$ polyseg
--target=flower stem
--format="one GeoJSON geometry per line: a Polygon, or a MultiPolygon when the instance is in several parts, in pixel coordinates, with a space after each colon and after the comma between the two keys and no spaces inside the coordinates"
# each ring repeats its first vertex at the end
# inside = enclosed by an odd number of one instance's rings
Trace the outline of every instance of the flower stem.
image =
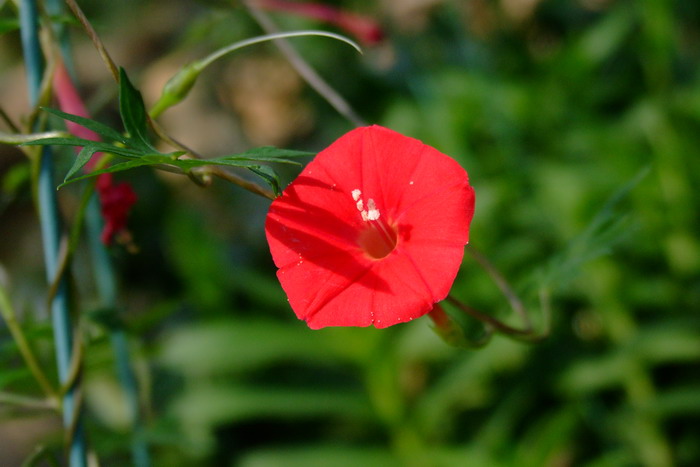
{"type": "MultiPolygon", "coordinates": [[[[53,177],[53,161],[50,148],[44,147],[41,154],[38,181],[38,203],[47,279],[49,284],[54,283],[58,267],[60,236],[61,229],[56,197],[55,183],[53,177]]],[[[43,72],[43,61],[39,44],[38,23],[38,14],[36,0],[21,0],[20,7],[21,36],[27,74],[30,105],[35,107],[39,97],[43,72]]],[[[51,315],[59,379],[62,384],[67,382],[72,359],[72,331],[69,310],[68,291],[65,280],[61,280],[51,301],[51,315]]],[[[62,410],[64,426],[71,435],[69,441],[69,461],[71,467],[83,467],[87,465],[85,444],[79,408],[76,404],[75,388],[72,384],[63,396],[62,410]]]]}
{"type": "Polygon", "coordinates": [[[539,292],[539,299],[543,320],[543,330],[538,333],[535,329],[522,301],[507,281],[486,257],[471,245],[467,245],[467,250],[471,255],[489,275],[509,302],[511,307],[521,318],[524,324],[522,328],[517,328],[509,325],[490,315],[484,313],[462,302],[450,295],[444,300],[486,325],[488,330],[493,330],[520,340],[531,342],[538,342],[544,339],[549,335],[550,321],[550,292],[548,288],[542,287],[539,292]]]}

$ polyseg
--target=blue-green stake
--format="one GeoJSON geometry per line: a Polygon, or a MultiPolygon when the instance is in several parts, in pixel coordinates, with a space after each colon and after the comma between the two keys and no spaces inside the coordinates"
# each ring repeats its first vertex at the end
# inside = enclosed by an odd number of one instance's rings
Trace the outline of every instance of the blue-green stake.
{"type": "MultiPolygon", "coordinates": [[[[53,178],[53,164],[50,147],[42,147],[38,184],[38,203],[47,278],[49,284],[53,284],[58,272],[59,251],[61,226],[56,197],[56,185],[53,178]]],[[[30,106],[35,107],[38,101],[43,71],[43,61],[38,36],[38,16],[36,0],[21,0],[20,8],[21,37],[26,69],[30,106]]],[[[68,292],[65,280],[61,279],[51,302],[51,315],[59,380],[63,386],[68,382],[72,356],[72,332],[68,302],[68,292]]],[[[63,425],[71,434],[69,442],[69,467],[86,467],[86,453],[84,436],[79,407],[76,407],[75,389],[71,387],[65,393],[62,403],[63,425]]]]}

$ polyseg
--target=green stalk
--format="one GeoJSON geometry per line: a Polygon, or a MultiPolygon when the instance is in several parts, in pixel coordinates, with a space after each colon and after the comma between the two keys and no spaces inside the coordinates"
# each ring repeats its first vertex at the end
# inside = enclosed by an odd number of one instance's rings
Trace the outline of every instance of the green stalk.
{"type": "Polygon", "coordinates": [[[19,324],[16,319],[16,315],[6,292],[4,288],[0,284],[0,311],[15,342],[23,358],[29,369],[47,397],[51,399],[58,399],[57,393],[50,383],[40,365],[19,324]]]}
{"type": "MultiPolygon", "coordinates": [[[[53,162],[50,148],[44,146],[39,160],[38,193],[38,203],[47,280],[51,286],[58,279],[55,295],[50,298],[51,315],[59,379],[61,385],[70,385],[63,397],[62,410],[64,427],[70,435],[69,444],[69,461],[71,467],[86,467],[86,450],[79,408],[75,395],[75,387],[69,380],[73,346],[73,340],[69,309],[68,291],[65,279],[57,277],[59,259],[61,224],[57,206],[55,183],[53,177],[53,162]]],[[[36,0],[21,0],[20,7],[21,36],[27,76],[30,105],[34,107],[38,102],[44,65],[39,44],[39,28],[36,0]]]]}

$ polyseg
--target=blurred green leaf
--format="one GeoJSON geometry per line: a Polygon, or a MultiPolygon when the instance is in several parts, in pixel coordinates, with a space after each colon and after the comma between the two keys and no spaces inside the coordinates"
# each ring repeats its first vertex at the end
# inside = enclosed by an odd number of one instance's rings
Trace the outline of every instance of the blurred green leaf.
{"type": "Polygon", "coordinates": [[[649,173],[649,169],[645,168],[637,173],[637,175],[619,188],[612,194],[583,231],[571,241],[564,251],[558,254],[552,259],[542,273],[542,285],[549,287],[554,286],[560,287],[569,282],[580,273],[580,266],[598,257],[609,253],[612,247],[630,233],[629,218],[618,208],[621,202],[649,173]]]}
{"type": "Polygon", "coordinates": [[[669,418],[678,416],[683,417],[695,417],[700,414],[700,384],[696,385],[691,385],[673,388],[658,394],[652,399],[646,409],[655,417],[669,418]]]}
{"type": "Polygon", "coordinates": [[[254,451],[244,457],[239,464],[240,467],[276,467],[284,465],[286,467],[350,467],[367,466],[398,467],[404,465],[386,449],[366,447],[353,447],[342,445],[312,445],[289,448],[276,448],[272,447],[267,449],[254,451]]]}
{"type": "Polygon", "coordinates": [[[199,376],[236,373],[248,370],[263,368],[269,365],[281,362],[303,361],[308,363],[317,362],[332,362],[337,358],[324,343],[323,336],[310,333],[306,327],[300,324],[293,325],[272,321],[248,320],[230,320],[218,322],[213,322],[172,331],[163,341],[158,353],[159,359],[163,364],[186,374],[199,376]],[[216,349],[227,348],[235,345],[235,351],[221,352],[216,349]]]}
{"type": "Polygon", "coordinates": [[[0,21],[0,35],[20,29],[19,28],[19,20],[12,18],[2,18],[0,21]]]}
{"type": "Polygon", "coordinates": [[[542,414],[535,422],[530,424],[526,433],[520,439],[513,457],[514,462],[521,467],[538,467],[548,465],[557,465],[560,459],[569,459],[573,458],[578,447],[575,437],[579,420],[577,412],[573,408],[568,407],[551,414],[542,414]]]}
{"type": "Polygon", "coordinates": [[[0,389],[4,389],[9,385],[18,381],[30,379],[32,375],[28,368],[22,367],[20,368],[4,368],[2,372],[0,372],[0,389]]]}
{"type": "Polygon", "coordinates": [[[238,422],[252,418],[314,418],[320,416],[349,416],[355,418],[370,418],[372,414],[368,401],[362,393],[352,393],[332,392],[307,388],[302,389],[259,387],[236,385],[213,384],[208,386],[190,387],[176,402],[174,410],[178,411],[185,422],[200,425],[204,424],[213,427],[225,422],[238,422]]]}
{"type": "Polygon", "coordinates": [[[14,195],[16,195],[21,186],[29,182],[31,173],[30,170],[30,164],[26,163],[19,163],[12,166],[3,174],[1,187],[4,192],[14,195]]]}

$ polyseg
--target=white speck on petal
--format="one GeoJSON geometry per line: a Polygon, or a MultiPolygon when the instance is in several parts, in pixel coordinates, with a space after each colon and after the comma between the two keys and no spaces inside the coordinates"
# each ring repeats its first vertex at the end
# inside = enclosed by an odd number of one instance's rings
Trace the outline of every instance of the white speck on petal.
{"type": "Polygon", "coordinates": [[[357,189],[353,189],[351,193],[354,200],[357,201],[358,201],[361,195],[361,190],[357,189]]]}
{"type": "Polygon", "coordinates": [[[414,182],[412,179],[409,183],[409,185],[413,185],[414,183],[414,182]]]}
{"type": "Polygon", "coordinates": [[[363,211],[364,207],[363,206],[363,202],[360,198],[360,200],[358,200],[356,206],[358,210],[359,211],[363,211]]]}

